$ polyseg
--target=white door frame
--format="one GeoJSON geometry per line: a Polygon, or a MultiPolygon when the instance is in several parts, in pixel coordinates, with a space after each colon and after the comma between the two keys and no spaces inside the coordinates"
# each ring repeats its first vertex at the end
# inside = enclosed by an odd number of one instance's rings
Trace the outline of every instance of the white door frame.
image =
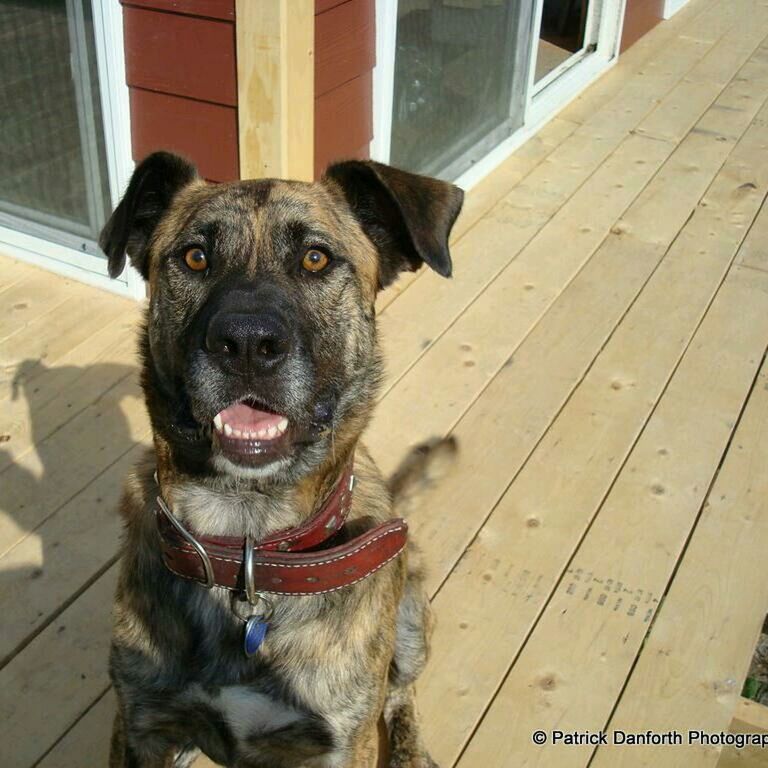
{"type": "MultiPolygon", "coordinates": [[[[124,49],[122,5],[116,0],[92,0],[92,8],[100,93],[105,135],[105,143],[111,204],[115,207],[127,185],[133,166],[130,130],[129,92],[126,82],[124,49]]],[[[112,280],[108,277],[106,258],[0,225],[0,252],[74,279],[132,298],[143,298],[146,294],[142,277],[128,265],[119,278],[112,280]]]]}
{"type": "MultiPolygon", "coordinates": [[[[569,63],[570,59],[563,63],[556,79],[545,78],[546,85],[539,89],[533,88],[533,79],[535,75],[535,58],[538,36],[534,40],[534,56],[530,74],[529,91],[531,95],[526,116],[526,122],[542,123],[549,119],[580,93],[616,61],[618,57],[626,0],[604,0],[596,34],[597,50],[587,56],[581,55],[581,59],[574,64],[569,63]]],[[[536,0],[540,20],[544,0],[536,0]]]]}
{"type": "MultiPolygon", "coordinates": [[[[526,104],[523,125],[507,139],[499,144],[454,182],[468,190],[494,169],[594,81],[617,61],[626,0],[604,0],[597,33],[597,50],[576,63],[569,64],[558,78],[535,92],[533,83],[539,27],[544,0],[534,0],[536,4],[530,36],[531,53],[526,104]]],[[[376,0],[376,64],[373,75],[374,136],[370,146],[371,157],[381,162],[389,162],[390,148],[398,0],[376,0]]]]}
{"type": "Polygon", "coordinates": [[[373,72],[373,138],[370,145],[370,154],[373,159],[385,163],[389,163],[394,89],[394,76],[398,6],[398,0],[375,0],[375,23],[376,35],[375,66],[373,72]]]}

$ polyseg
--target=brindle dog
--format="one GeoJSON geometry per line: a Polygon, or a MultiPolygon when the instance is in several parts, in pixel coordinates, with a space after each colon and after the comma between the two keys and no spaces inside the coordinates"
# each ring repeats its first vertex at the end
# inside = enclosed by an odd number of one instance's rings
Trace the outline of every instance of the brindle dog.
{"type": "Polygon", "coordinates": [[[357,484],[345,532],[353,536],[393,517],[393,503],[411,506],[430,458],[450,455],[453,445],[439,440],[417,451],[387,486],[359,439],[370,417],[382,373],[374,310],[376,294],[401,272],[426,264],[445,277],[452,272],[447,240],[462,203],[463,192],[449,184],[371,162],[347,161],[332,166],[318,184],[265,180],[208,185],[187,161],[167,153],[155,153],[141,163],[100,238],[113,277],[123,270],[126,254],[148,282],[151,296],[141,336],[142,384],[154,434],[154,450],[129,478],[121,506],[125,526],[110,667],[120,706],[112,739],[111,767],[188,766],[200,750],[222,765],[246,768],[365,768],[376,765],[380,723],[384,714],[390,766],[421,768],[434,765],[420,742],[413,703],[413,683],[426,662],[430,621],[420,573],[411,549],[363,581],[328,595],[275,597],[271,629],[257,654],[249,659],[242,651],[242,623],[233,615],[226,592],[177,577],[162,562],[155,519],[159,494],[186,528],[199,534],[262,537],[309,520],[354,453],[357,484]],[[232,407],[270,422],[256,452],[239,449],[238,436],[223,428],[232,407]]]}

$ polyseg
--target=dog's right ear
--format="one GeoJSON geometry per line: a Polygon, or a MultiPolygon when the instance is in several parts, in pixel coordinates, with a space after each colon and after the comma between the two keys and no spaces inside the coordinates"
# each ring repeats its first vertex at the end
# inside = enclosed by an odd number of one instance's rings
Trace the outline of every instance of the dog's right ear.
{"type": "Polygon", "coordinates": [[[176,155],[162,151],[151,154],[138,165],[133,174],[125,194],[100,234],[99,245],[108,258],[108,269],[110,277],[115,278],[121,274],[125,266],[126,254],[130,257],[132,265],[147,279],[148,275],[147,249],[152,233],[177,192],[198,178],[197,170],[191,163],[176,155]]]}

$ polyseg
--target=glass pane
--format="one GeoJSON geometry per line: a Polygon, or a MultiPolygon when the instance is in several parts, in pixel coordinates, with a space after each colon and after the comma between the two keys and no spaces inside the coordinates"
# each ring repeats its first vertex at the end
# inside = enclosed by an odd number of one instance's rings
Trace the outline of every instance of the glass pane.
{"type": "Polygon", "coordinates": [[[521,124],[523,115],[523,84],[528,47],[522,29],[530,29],[530,0],[400,0],[398,10],[390,163],[405,169],[447,177],[456,176],[521,124]]]}
{"type": "Polygon", "coordinates": [[[47,226],[89,240],[94,240],[110,206],[91,8],[86,0],[0,0],[0,136],[0,211],[13,217],[13,225],[22,230],[30,222],[47,226]]]}
{"type": "Polygon", "coordinates": [[[589,0],[544,0],[536,63],[535,82],[539,81],[584,47],[586,26],[589,8],[589,0]]]}

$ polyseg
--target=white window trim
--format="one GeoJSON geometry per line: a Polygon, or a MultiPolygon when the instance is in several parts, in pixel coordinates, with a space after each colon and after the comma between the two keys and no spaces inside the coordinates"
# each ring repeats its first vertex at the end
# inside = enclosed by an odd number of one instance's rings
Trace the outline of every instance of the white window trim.
{"type": "MultiPolygon", "coordinates": [[[[131,146],[129,92],[126,82],[124,49],[122,5],[115,0],[93,0],[92,7],[102,110],[105,129],[105,141],[111,201],[115,207],[127,185],[133,166],[131,146]]],[[[140,275],[129,265],[115,281],[108,277],[106,259],[6,227],[0,227],[0,252],[43,268],[124,296],[140,299],[146,296],[144,283],[140,275]]]]}
{"type": "MultiPolygon", "coordinates": [[[[590,85],[617,62],[626,0],[605,0],[598,33],[598,50],[583,61],[568,67],[563,75],[535,93],[532,81],[534,76],[537,35],[531,34],[532,54],[530,58],[529,84],[523,125],[508,138],[493,149],[458,178],[455,183],[465,189],[470,189],[491,172],[590,85]]],[[[394,69],[398,0],[376,0],[376,64],[373,75],[374,135],[370,148],[372,159],[388,163],[390,156],[391,118],[394,89],[394,69]]],[[[538,29],[544,0],[535,0],[534,29],[538,29]]]]}

